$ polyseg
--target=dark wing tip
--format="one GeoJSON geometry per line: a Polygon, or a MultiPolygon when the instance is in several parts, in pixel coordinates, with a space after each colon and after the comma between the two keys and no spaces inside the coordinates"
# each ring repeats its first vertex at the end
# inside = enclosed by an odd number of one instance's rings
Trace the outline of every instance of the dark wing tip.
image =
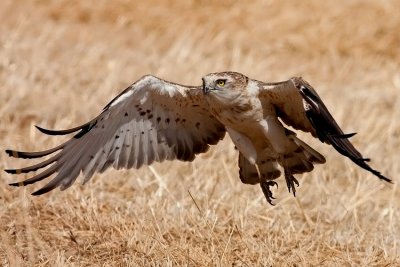
{"type": "Polygon", "coordinates": [[[25,185],[24,181],[20,181],[22,182],[18,182],[10,183],[9,186],[14,186],[18,187],[25,186],[25,185]]]}
{"type": "Polygon", "coordinates": [[[54,188],[42,188],[32,193],[31,195],[36,196],[38,196],[46,193],[52,190],[54,188]]]}
{"type": "Polygon", "coordinates": [[[64,134],[63,131],[51,130],[43,128],[39,126],[35,125],[36,128],[41,132],[48,135],[60,135],[64,134]]]}
{"type": "Polygon", "coordinates": [[[393,181],[390,179],[384,176],[379,172],[375,170],[371,171],[372,173],[382,180],[383,180],[389,183],[393,184],[393,181]]]}
{"type": "Polygon", "coordinates": [[[34,192],[30,195],[36,196],[40,196],[38,195],[44,194],[39,191],[41,190],[39,190],[34,192]]]}
{"type": "Polygon", "coordinates": [[[8,149],[4,151],[6,152],[6,154],[11,157],[18,158],[19,158],[18,151],[8,149]]]}
{"type": "Polygon", "coordinates": [[[329,140],[335,149],[341,154],[347,157],[360,167],[370,172],[376,176],[380,179],[390,183],[392,183],[392,180],[386,177],[366,163],[370,161],[370,159],[368,158],[359,157],[346,148],[341,142],[338,142],[338,140],[345,140],[340,138],[338,139],[332,138],[329,140]]]}
{"type": "Polygon", "coordinates": [[[382,180],[383,180],[389,183],[393,184],[393,181],[390,179],[380,174],[378,175],[379,174],[374,174],[377,176],[382,180]]]}
{"type": "Polygon", "coordinates": [[[347,139],[352,137],[358,133],[350,133],[348,134],[332,134],[331,136],[335,138],[343,139],[347,139]]]}
{"type": "Polygon", "coordinates": [[[22,173],[17,171],[20,169],[6,169],[4,170],[6,173],[13,174],[17,174],[22,173]]]}
{"type": "Polygon", "coordinates": [[[92,123],[92,121],[89,122],[84,124],[70,129],[62,130],[52,130],[46,129],[36,125],[35,126],[39,131],[45,134],[50,135],[64,135],[76,132],[83,129],[84,128],[90,126],[92,123]]]}

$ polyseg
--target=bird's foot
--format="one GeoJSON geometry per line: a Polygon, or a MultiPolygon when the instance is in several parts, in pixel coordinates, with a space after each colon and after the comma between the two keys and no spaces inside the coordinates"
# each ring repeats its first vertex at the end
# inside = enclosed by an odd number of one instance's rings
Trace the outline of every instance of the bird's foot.
{"type": "Polygon", "coordinates": [[[295,184],[296,184],[298,188],[299,184],[298,180],[294,177],[290,171],[285,170],[284,172],[285,178],[289,193],[292,191],[293,195],[296,196],[296,191],[295,184]]]}
{"type": "Polygon", "coordinates": [[[273,181],[263,180],[265,181],[261,181],[260,184],[262,191],[263,192],[265,197],[267,201],[270,205],[274,206],[275,204],[272,203],[272,199],[275,199],[275,197],[273,197],[273,195],[270,189],[271,186],[276,186],[278,189],[278,185],[277,182],[273,181]]]}

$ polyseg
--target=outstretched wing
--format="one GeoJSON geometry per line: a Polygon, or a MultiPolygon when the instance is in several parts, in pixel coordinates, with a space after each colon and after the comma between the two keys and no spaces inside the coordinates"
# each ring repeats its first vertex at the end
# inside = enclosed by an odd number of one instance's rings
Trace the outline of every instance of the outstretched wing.
{"type": "Polygon", "coordinates": [[[359,166],[369,171],[381,179],[390,182],[391,180],[384,176],[379,171],[373,169],[366,163],[370,159],[363,158],[361,154],[352,144],[348,139],[356,133],[345,134],[334,119],[325,105],[317,93],[306,81],[299,77],[295,77],[287,81],[276,83],[263,83],[263,89],[260,93],[260,97],[272,104],[276,110],[276,114],[287,124],[295,128],[311,133],[314,137],[318,137],[320,141],[330,144],[340,153],[350,159],[359,166]]]}
{"type": "Polygon", "coordinates": [[[9,156],[17,158],[37,158],[56,153],[48,159],[35,165],[20,169],[10,169],[5,171],[12,174],[25,173],[48,167],[46,170],[24,181],[10,184],[14,186],[23,186],[34,183],[57,173],[55,177],[45,186],[32,194],[37,195],[45,193],[59,186],[63,190],[69,187],[82,172],[84,176],[84,183],[88,181],[95,172],[102,172],[112,165],[115,169],[126,168],[139,168],[143,165],[148,165],[156,161],[179,159],[183,161],[192,161],[196,154],[207,151],[210,145],[215,144],[224,137],[225,129],[223,125],[212,116],[205,101],[200,87],[188,87],[167,82],[153,76],[144,76],[111,101],[96,118],[83,125],[68,130],[56,131],[36,127],[42,132],[49,135],[63,135],[71,133],[76,133],[73,138],[54,148],[39,152],[22,152],[10,150],[6,150],[9,156]]]}

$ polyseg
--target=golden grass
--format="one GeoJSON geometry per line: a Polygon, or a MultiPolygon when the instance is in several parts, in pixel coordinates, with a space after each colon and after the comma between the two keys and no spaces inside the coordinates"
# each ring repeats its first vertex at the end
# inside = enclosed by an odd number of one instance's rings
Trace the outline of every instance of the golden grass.
{"type": "MultiPolygon", "coordinates": [[[[317,167],[313,173],[299,176],[301,185],[296,198],[288,194],[282,178],[278,180],[280,187],[275,193],[277,206],[268,206],[259,188],[242,184],[238,177],[237,154],[228,138],[192,163],[170,162],[128,171],[111,170],[96,176],[84,187],[77,183],[65,192],[55,191],[40,197],[30,195],[39,185],[23,188],[11,188],[6,184],[18,178],[3,173],[0,183],[0,265],[7,266],[265,266],[392,266],[400,264],[400,202],[398,180],[400,169],[400,70],[400,2],[363,0],[335,1],[204,1],[98,1],[2,0],[0,6],[0,113],[0,149],[41,150],[62,142],[64,138],[52,138],[39,134],[33,127],[34,123],[49,128],[67,128],[92,119],[110,99],[133,81],[148,73],[173,81],[189,84],[199,84],[201,76],[213,71],[236,70],[260,80],[276,81],[300,74],[317,89],[344,130],[360,132],[353,139],[357,147],[367,156],[373,159],[372,165],[395,180],[393,185],[385,184],[339,155],[331,148],[307,136],[301,135],[328,158],[327,164],[317,167]]],[[[23,160],[13,160],[0,153],[0,168],[24,166],[23,160]]]]}

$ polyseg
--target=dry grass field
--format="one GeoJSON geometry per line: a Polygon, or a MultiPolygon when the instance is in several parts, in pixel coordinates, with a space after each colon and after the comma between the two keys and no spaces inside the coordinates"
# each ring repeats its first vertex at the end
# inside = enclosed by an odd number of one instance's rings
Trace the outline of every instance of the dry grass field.
{"type": "Polygon", "coordinates": [[[34,129],[35,124],[49,128],[64,129],[83,123],[97,115],[101,108],[118,93],[144,74],[152,74],[171,81],[195,85],[200,84],[200,77],[210,72],[229,70],[239,71],[253,78],[266,81],[280,81],[296,75],[302,76],[316,88],[345,132],[359,132],[352,140],[364,155],[372,158],[372,165],[394,180],[394,185],[384,183],[341,156],[332,148],[304,134],[300,135],[327,157],[327,164],[318,167],[310,174],[299,175],[300,186],[296,198],[288,194],[283,177],[279,179],[280,187],[274,191],[277,205],[273,207],[267,204],[259,187],[242,184],[238,176],[237,153],[228,137],[191,163],[165,162],[136,170],[122,171],[108,170],[83,186],[78,182],[66,191],[55,190],[38,198],[29,194],[46,182],[23,188],[10,188],[8,182],[23,179],[2,172],[0,182],[0,266],[400,266],[400,196],[398,176],[400,172],[400,0],[305,1],[275,0],[239,1],[172,0],[162,1],[135,1],[1,0],[0,7],[0,169],[25,166],[25,161],[8,158],[3,149],[42,150],[63,142],[66,138],[45,136],[34,129]]]}

